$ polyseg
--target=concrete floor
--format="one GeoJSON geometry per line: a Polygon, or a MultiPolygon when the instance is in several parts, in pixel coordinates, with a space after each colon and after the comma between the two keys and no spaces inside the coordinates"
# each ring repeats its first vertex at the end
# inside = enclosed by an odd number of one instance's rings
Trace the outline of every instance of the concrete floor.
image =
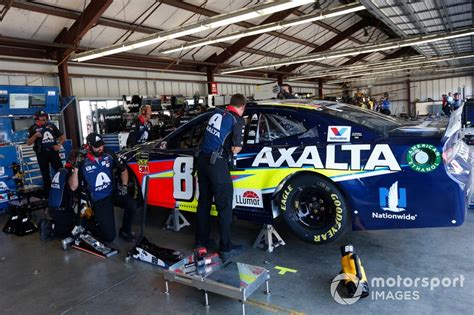
{"type": "MultiPolygon", "coordinates": [[[[466,221],[460,228],[450,228],[359,232],[352,232],[335,244],[316,246],[299,241],[281,223],[276,226],[288,244],[270,254],[250,247],[258,232],[258,226],[237,220],[233,226],[235,239],[249,248],[236,260],[268,268],[271,273],[270,285],[272,293],[269,297],[263,293],[263,288],[252,295],[247,304],[247,314],[332,314],[336,312],[349,311],[357,313],[419,314],[442,313],[465,313],[474,307],[474,279],[472,270],[474,246],[474,213],[469,210],[466,221]],[[330,283],[340,270],[339,246],[347,242],[353,243],[360,255],[370,281],[374,277],[447,277],[464,276],[463,287],[449,288],[417,288],[419,300],[375,299],[367,298],[349,306],[338,305],[332,298],[330,292],[330,283]],[[280,276],[274,266],[281,266],[298,270],[280,276]]],[[[20,237],[0,233],[0,314],[224,314],[240,314],[241,307],[238,301],[210,293],[210,308],[203,307],[203,297],[200,291],[171,282],[169,296],[164,293],[164,282],[159,268],[141,262],[125,263],[124,258],[130,245],[117,240],[112,244],[121,250],[118,256],[103,260],[76,250],[63,251],[59,241],[41,242],[37,234],[20,237]]],[[[165,220],[165,213],[156,209],[149,213],[148,228],[146,234],[149,238],[163,246],[175,248],[190,253],[193,243],[193,229],[188,227],[179,232],[166,231],[160,228],[165,220]]],[[[370,288],[374,291],[411,291],[415,288],[370,288]]],[[[6,222],[7,216],[3,214],[0,218],[0,228],[6,222]]],[[[404,293],[413,298],[413,293],[404,293]]],[[[191,221],[195,215],[189,214],[191,221]]]]}

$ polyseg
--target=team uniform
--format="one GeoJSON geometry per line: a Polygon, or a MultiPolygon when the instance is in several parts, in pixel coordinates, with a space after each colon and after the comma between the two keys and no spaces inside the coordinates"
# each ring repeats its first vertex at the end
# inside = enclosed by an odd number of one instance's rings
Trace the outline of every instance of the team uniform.
{"type": "Polygon", "coordinates": [[[47,241],[53,238],[64,238],[70,236],[73,229],[77,221],[77,216],[74,210],[74,193],[69,188],[67,181],[70,172],[67,168],[62,168],[57,171],[52,180],[51,187],[48,199],[48,203],[49,213],[53,220],[53,222],[42,218],[39,222],[40,240],[47,241]]]}
{"type": "Polygon", "coordinates": [[[102,155],[97,157],[90,153],[88,153],[79,169],[81,179],[85,186],[92,205],[92,209],[100,231],[100,236],[104,241],[109,242],[113,241],[116,236],[114,209],[114,202],[120,205],[124,210],[123,221],[121,231],[127,233],[131,233],[131,229],[136,207],[136,203],[134,199],[127,195],[121,195],[115,194],[116,182],[114,181],[113,170],[115,167],[121,172],[127,168],[123,163],[119,161],[115,154],[104,152],[102,155]]]}
{"type": "Polygon", "coordinates": [[[136,145],[137,144],[141,144],[151,140],[151,134],[152,126],[150,122],[145,122],[142,117],[139,116],[133,123],[127,140],[127,147],[132,147],[136,145]]]}
{"type": "Polygon", "coordinates": [[[230,173],[229,158],[232,154],[231,150],[231,146],[242,147],[243,143],[242,131],[245,124],[244,120],[237,114],[228,110],[216,109],[209,121],[205,131],[203,142],[201,146],[197,164],[198,169],[199,197],[197,211],[197,222],[196,245],[208,247],[209,243],[210,223],[210,211],[213,198],[218,212],[219,230],[221,239],[220,242],[220,249],[224,251],[229,250],[231,244],[230,229],[232,218],[233,185],[230,173]]]}
{"type": "Polygon", "coordinates": [[[36,140],[33,148],[36,154],[38,163],[42,175],[45,194],[48,197],[51,183],[50,170],[50,163],[55,172],[63,167],[58,151],[54,150],[53,146],[58,144],[57,139],[63,135],[60,131],[54,124],[48,122],[43,125],[34,124],[29,129],[29,138],[33,136],[37,132],[41,133],[42,137],[37,139],[36,140]]]}

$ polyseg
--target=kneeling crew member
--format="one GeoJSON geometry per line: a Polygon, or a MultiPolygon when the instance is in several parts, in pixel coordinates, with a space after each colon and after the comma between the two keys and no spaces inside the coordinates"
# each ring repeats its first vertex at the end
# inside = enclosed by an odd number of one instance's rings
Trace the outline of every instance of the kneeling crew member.
{"type": "Polygon", "coordinates": [[[150,120],[152,114],[152,110],[150,105],[142,105],[140,108],[140,114],[137,118],[132,124],[130,133],[127,139],[127,147],[132,147],[137,144],[141,144],[151,140],[151,136],[152,128],[150,120]]]}
{"type": "MultiPolygon", "coordinates": [[[[40,220],[39,227],[40,236],[41,240],[46,241],[50,240],[53,238],[64,238],[70,236],[73,229],[77,222],[77,216],[74,210],[74,194],[69,187],[68,180],[71,173],[72,166],[71,162],[67,162],[65,168],[60,168],[53,178],[48,200],[49,213],[53,220],[52,221],[45,219],[40,220]]],[[[69,157],[69,161],[76,158],[77,151],[72,151],[69,157]]]]}
{"type": "Polygon", "coordinates": [[[26,143],[29,145],[35,144],[33,148],[36,154],[39,167],[42,175],[44,192],[47,199],[51,185],[50,168],[50,163],[55,172],[63,166],[59,155],[59,151],[66,138],[55,125],[49,122],[49,115],[44,111],[40,110],[34,114],[35,124],[29,128],[29,135],[26,143]]]}
{"type": "Polygon", "coordinates": [[[115,154],[105,152],[103,139],[98,133],[90,133],[86,139],[89,150],[82,164],[78,168],[74,168],[72,174],[69,179],[69,183],[71,190],[76,191],[80,184],[80,179],[84,184],[91,199],[92,209],[100,231],[99,237],[106,242],[111,242],[116,238],[116,233],[114,211],[114,201],[124,209],[124,213],[122,227],[119,232],[119,236],[124,240],[130,242],[134,241],[134,237],[131,231],[131,228],[136,208],[136,203],[134,199],[128,195],[128,172],[126,166],[119,160],[115,154]],[[113,169],[116,168],[121,172],[121,183],[116,194],[114,194],[114,182],[113,169]]]}
{"type": "Polygon", "coordinates": [[[231,256],[241,254],[242,246],[232,244],[230,234],[232,218],[233,184],[230,173],[229,158],[238,153],[242,149],[243,143],[242,131],[245,123],[242,117],[245,109],[246,99],[242,94],[234,94],[231,99],[230,104],[226,110],[216,109],[208,122],[204,135],[198,160],[199,201],[198,199],[196,242],[196,247],[208,247],[210,242],[209,236],[210,232],[210,211],[213,198],[217,207],[220,237],[220,248],[221,256],[225,259],[231,256]]]}

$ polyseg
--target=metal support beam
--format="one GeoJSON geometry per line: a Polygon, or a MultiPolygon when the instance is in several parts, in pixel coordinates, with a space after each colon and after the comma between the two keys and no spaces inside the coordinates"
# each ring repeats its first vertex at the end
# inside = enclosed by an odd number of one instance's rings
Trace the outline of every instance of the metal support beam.
{"type": "MultiPolygon", "coordinates": [[[[355,24],[354,24],[337,35],[333,37],[317,48],[307,54],[317,53],[328,50],[333,46],[348,38],[350,36],[364,27],[368,25],[366,20],[362,20],[355,24]]],[[[287,73],[291,73],[299,67],[305,63],[301,63],[299,64],[295,64],[287,66],[283,66],[277,69],[277,71],[282,71],[287,73]]]]}
{"type": "MultiPolygon", "coordinates": [[[[77,18],[73,25],[69,28],[67,32],[61,32],[55,40],[55,42],[60,43],[68,44],[76,47],[79,42],[82,38],[96,23],[108,7],[112,4],[113,0],[96,0],[91,2],[85,9],[83,13],[77,18]]],[[[58,59],[63,59],[75,50],[70,48],[61,52],[61,54],[58,54],[58,59]]]]}
{"type": "MultiPolygon", "coordinates": [[[[77,19],[81,14],[80,12],[58,7],[56,7],[41,3],[25,2],[13,2],[12,7],[25,10],[50,15],[70,19],[77,19]]],[[[151,34],[163,31],[162,29],[141,25],[135,24],[113,19],[102,17],[98,19],[97,24],[104,26],[147,34],[151,34]]],[[[280,54],[249,48],[245,48],[242,50],[248,53],[279,59],[285,58],[286,56],[280,54]]],[[[192,41],[201,40],[202,38],[190,35],[181,37],[180,40],[187,41],[192,41]]],[[[215,43],[210,45],[224,49],[232,45],[228,43],[215,43]]],[[[1,3],[7,0],[0,0],[1,3]]]]}
{"type": "MultiPolygon", "coordinates": [[[[64,121],[66,129],[66,134],[67,138],[71,139],[73,148],[78,148],[80,143],[79,138],[78,128],[79,124],[77,117],[77,112],[76,105],[72,102],[66,109],[63,113],[64,115],[64,121]]],[[[64,97],[72,96],[72,91],[70,79],[69,77],[68,66],[66,62],[64,62],[58,66],[60,87],[61,89],[61,96],[64,97]]]]}
{"type": "MultiPolygon", "coordinates": [[[[218,64],[222,64],[234,56],[244,48],[249,45],[258,38],[264,34],[255,35],[244,37],[239,39],[229,47],[224,50],[223,52],[218,55],[215,54],[206,59],[206,62],[210,62],[218,64]]],[[[260,25],[281,21],[287,17],[292,14],[292,12],[296,10],[296,8],[291,9],[275,13],[266,18],[260,25]]]]}
{"type": "MultiPolygon", "coordinates": [[[[201,7],[183,1],[175,0],[161,0],[161,2],[171,6],[191,12],[203,15],[209,17],[215,16],[220,14],[220,13],[201,7]]],[[[318,45],[287,35],[283,34],[274,31],[266,33],[273,36],[281,38],[288,41],[314,48],[318,48],[318,45]]],[[[235,23],[236,25],[247,28],[253,27],[256,25],[245,21],[235,23]]]]}
{"type": "Polygon", "coordinates": [[[320,78],[318,80],[318,95],[319,99],[322,99],[323,97],[323,80],[324,79],[320,78]]]}
{"type": "Polygon", "coordinates": [[[407,113],[408,117],[411,117],[411,94],[410,83],[410,79],[408,79],[406,80],[407,98],[408,102],[407,103],[407,113]]]}
{"type": "Polygon", "coordinates": [[[207,67],[207,86],[208,94],[212,94],[212,82],[214,82],[214,68],[212,67],[207,67]]]}

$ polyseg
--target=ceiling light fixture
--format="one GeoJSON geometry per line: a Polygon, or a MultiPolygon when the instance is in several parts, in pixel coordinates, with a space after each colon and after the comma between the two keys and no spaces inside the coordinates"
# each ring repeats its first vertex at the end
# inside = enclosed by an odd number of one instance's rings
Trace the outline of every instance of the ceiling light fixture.
{"type": "Polygon", "coordinates": [[[391,60],[368,63],[361,65],[356,65],[336,67],[306,74],[287,79],[287,80],[292,81],[304,80],[319,77],[335,76],[347,74],[351,74],[361,72],[367,72],[369,68],[371,71],[380,70],[388,70],[395,67],[401,68],[408,66],[436,63],[452,60],[471,58],[474,58],[474,54],[470,53],[463,54],[442,56],[433,56],[428,58],[423,56],[414,56],[408,59],[404,58],[397,58],[397,60],[391,60]]]}
{"type": "Polygon", "coordinates": [[[194,48],[237,39],[249,36],[261,34],[299,25],[325,19],[331,17],[343,15],[363,10],[365,10],[365,7],[359,3],[352,3],[352,4],[340,6],[326,11],[315,14],[312,14],[285,21],[266,24],[249,28],[243,31],[232,33],[217,37],[204,39],[187,43],[182,45],[166,49],[157,52],[167,54],[194,48]]]}
{"type": "Polygon", "coordinates": [[[368,44],[357,47],[330,51],[292,58],[281,59],[280,61],[273,63],[263,64],[252,66],[240,67],[232,68],[222,71],[221,74],[228,74],[254,70],[275,67],[281,63],[292,64],[297,64],[328,59],[339,58],[345,56],[381,51],[410,46],[445,40],[467,36],[474,35],[474,27],[470,27],[448,32],[437,33],[421,36],[413,36],[402,40],[394,41],[387,41],[382,43],[368,44]]]}
{"type": "Polygon", "coordinates": [[[71,60],[80,62],[101,57],[135,49],[150,45],[185,36],[231,24],[271,14],[314,2],[316,0],[280,0],[265,3],[248,8],[245,8],[228,13],[218,15],[186,26],[178,27],[146,36],[140,39],[124,43],[117,44],[84,52],[73,56],[71,60]]]}

